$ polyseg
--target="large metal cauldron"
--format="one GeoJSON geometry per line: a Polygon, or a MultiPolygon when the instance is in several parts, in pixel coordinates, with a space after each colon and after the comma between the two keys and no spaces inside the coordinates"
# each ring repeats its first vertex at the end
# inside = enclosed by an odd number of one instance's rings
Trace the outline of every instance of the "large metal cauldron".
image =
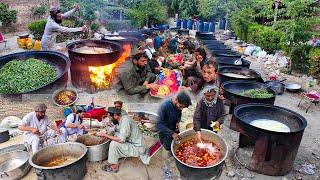
{"type": "MultiPolygon", "coordinates": [[[[81,63],[85,64],[89,66],[102,66],[111,64],[117,61],[120,55],[121,51],[121,47],[119,44],[112,42],[108,41],[88,40],[84,40],[82,41],[78,41],[71,43],[67,45],[68,52],[72,65],[77,64],[81,63]],[[113,51],[109,53],[97,54],[88,54],[77,52],[75,49],[80,48],[85,46],[92,47],[104,48],[108,48],[112,50],[113,51]]],[[[73,65],[71,68],[72,71],[73,65]]]]}
{"type": "MultiPolygon", "coordinates": [[[[175,153],[179,145],[174,142],[176,141],[172,141],[171,146],[171,151],[175,159],[177,167],[180,172],[181,175],[192,179],[208,179],[219,176],[221,172],[222,168],[223,165],[228,153],[228,148],[226,143],[224,139],[223,139],[218,135],[212,131],[207,130],[205,129],[201,129],[202,138],[208,141],[212,141],[220,145],[221,149],[224,154],[222,159],[216,164],[211,166],[205,167],[197,167],[189,165],[181,161],[176,157],[175,153]]],[[[180,143],[182,143],[191,139],[196,138],[196,134],[194,130],[190,129],[182,132],[179,134],[182,139],[181,139],[180,143]]]]}
{"type": "Polygon", "coordinates": [[[77,138],[76,141],[77,142],[81,143],[87,146],[88,150],[87,157],[88,161],[95,162],[105,160],[108,156],[108,151],[110,142],[109,140],[103,141],[105,142],[100,143],[100,139],[98,137],[91,135],[87,135],[89,134],[85,135],[84,135],[77,138]]]}
{"type": "Polygon", "coordinates": [[[235,57],[219,57],[217,58],[216,59],[216,60],[218,64],[219,67],[226,66],[232,66],[241,67],[250,68],[251,62],[247,60],[241,58],[235,57]],[[237,63],[240,62],[240,64],[237,63]]]}
{"type": "MultiPolygon", "coordinates": [[[[40,93],[38,92],[45,93],[52,93],[57,89],[66,86],[68,78],[68,73],[67,73],[70,67],[70,62],[69,58],[62,54],[57,52],[49,51],[26,51],[28,52],[23,52],[15,53],[7,55],[0,57],[0,68],[6,64],[8,62],[15,59],[24,60],[31,58],[39,59],[40,60],[45,62],[53,66],[56,71],[57,76],[56,76],[55,80],[44,85],[43,86],[32,89],[22,93],[40,93]]],[[[18,94],[22,94],[20,93],[15,93],[18,94]]]]}
{"type": "Polygon", "coordinates": [[[73,180],[77,180],[82,179],[85,175],[87,170],[86,167],[86,159],[87,147],[82,144],[74,142],[68,142],[46,147],[35,153],[29,160],[30,165],[34,167],[39,180],[64,180],[68,179],[73,180]],[[42,166],[42,165],[53,161],[59,158],[64,157],[73,156],[77,158],[73,161],[65,165],[49,167],[42,166]]]}
{"type": "Polygon", "coordinates": [[[10,152],[4,153],[0,155],[0,179],[5,180],[14,180],[22,178],[22,177],[28,173],[31,167],[28,161],[29,157],[29,153],[25,151],[14,151],[10,152]]]}
{"type": "Polygon", "coordinates": [[[276,176],[285,175],[291,171],[297,154],[304,130],[307,125],[306,119],[300,115],[290,110],[281,107],[265,104],[253,104],[244,104],[236,107],[234,113],[236,120],[240,127],[239,147],[244,147],[247,141],[252,139],[255,143],[254,149],[248,168],[253,171],[268,175],[276,176]],[[290,132],[279,132],[265,129],[253,126],[250,123],[255,120],[262,120],[272,120],[284,124],[290,128],[290,132]]]}
{"type": "Polygon", "coordinates": [[[222,83],[233,80],[250,81],[264,82],[263,81],[263,79],[261,77],[260,73],[254,70],[243,67],[225,66],[223,66],[218,68],[218,74],[220,78],[221,83],[222,83]],[[232,77],[224,75],[224,73],[234,73],[244,75],[249,77],[245,78],[232,77]]]}

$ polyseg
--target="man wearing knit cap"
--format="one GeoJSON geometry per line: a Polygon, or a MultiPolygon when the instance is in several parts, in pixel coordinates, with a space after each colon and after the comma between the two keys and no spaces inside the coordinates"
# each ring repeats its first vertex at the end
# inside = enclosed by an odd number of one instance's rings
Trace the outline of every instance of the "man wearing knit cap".
{"type": "Polygon", "coordinates": [[[154,44],[152,39],[148,38],[147,40],[146,38],[146,50],[145,48],[146,56],[147,54],[149,60],[153,59],[152,58],[153,53],[157,52],[156,51],[154,48],[154,44]]]}
{"type": "Polygon", "coordinates": [[[45,114],[48,107],[44,104],[40,104],[36,105],[33,112],[31,112],[24,116],[18,126],[19,130],[24,131],[24,142],[28,147],[31,146],[33,154],[39,150],[39,147],[43,145],[43,139],[49,137],[53,138],[55,136],[55,132],[59,134],[60,130],[56,127],[54,123],[48,120],[48,118],[45,114]],[[48,126],[50,129],[52,130],[48,130],[48,126]]]}

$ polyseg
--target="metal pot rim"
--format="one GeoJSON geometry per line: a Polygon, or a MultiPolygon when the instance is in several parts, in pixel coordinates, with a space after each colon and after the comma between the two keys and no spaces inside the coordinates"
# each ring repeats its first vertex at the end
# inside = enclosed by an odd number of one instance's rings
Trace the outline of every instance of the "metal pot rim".
{"type": "Polygon", "coordinates": [[[86,145],[82,143],[78,142],[77,141],[78,138],[85,136],[92,136],[94,135],[86,134],[84,135],[83,135],[77,138],[75,142],[79,143],[87,147],[88,148],[99,147],[105,145],[107,143],[112,142],[110,140],[106,140],[106,141],[100,144],[89,146],[86,145]]]}
{"type": "Polygon", "coordinates": [[[87,154],[88,148],[84,145],[80,143],[74,142],[69,142],[65,143],[62,143],[51,146],[46,146],[48,147],[43,148],[34,154],[29,158],[29,164],[35,168],[38,169],[50,170],[51,169],[57,169],[65,167],[70,165],[74,163],[79,161],[80,160],[87,154]],[[39,166],[33,163],[32,160],[33,158],[38,152],[43,151],[54,146],[64,145],[65,144],[71,144],[78,145],[84,148],[85,152],[79,157],[74,161],[64,165],[51,167],[39,166]]]}
{"type": "Polygon", "coordinates": [[[28,164],[29,158],[29,153],[25,151],[17,150],[16,151],[12,151],[4,153],[3,152],[0,156],[6,156],[7,154],[18,153],[23,153],[27,157],[23,164],[19,166],[14,168],[14,169],[7,171],[5,171],[1,172],[0,170],[0,173],[9,173],[14,171],[22,166],[24,166],[27,162],[28,164]]]}
{"type": "MultiPolygon", "coordinates": [[[[226,142],[220,135],[216,134],[214,132],[206,129],[201,129],[201,131],[205,131],[211,133],[213,133],[215,134],[212,135],[219,137],[222,142],[226,145],[226,148],[224,156],[219,162],[215,164],[210,166],[202,167],[192,166],[187,164],[183,162],[178,158],[176,156],[174,151],[173,153],[173,149],[174,139],[171,143],[171,152],[176,160],[183,164],[184,165],[188,167],[190,167],[196,169],[209,169],[217,166],[224,162],[227,157],[229,149],[228,150],[228,146],[226,142]]],[[[190,130],[186,130],[178,134],[180,135],[189,131],[195,131],[192,129],[188,129],[190,130]]]]}

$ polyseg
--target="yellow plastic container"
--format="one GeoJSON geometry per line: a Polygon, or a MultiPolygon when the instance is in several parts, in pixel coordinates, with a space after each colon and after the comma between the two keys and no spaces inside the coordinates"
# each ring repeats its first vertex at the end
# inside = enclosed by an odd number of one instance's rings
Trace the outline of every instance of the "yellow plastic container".
{"type": "Polygon", "coordinates": [[[35,50],[39,50],[37,51],[41,50],[41,41],[37,40],[34,42],[34,44],[33,49],[35,50]]]}
{"type": "Polygon", "coordinates": [[[17,38],[17,41],[19,48],[26,48],[26,42],[27,38],[17,38]]]}

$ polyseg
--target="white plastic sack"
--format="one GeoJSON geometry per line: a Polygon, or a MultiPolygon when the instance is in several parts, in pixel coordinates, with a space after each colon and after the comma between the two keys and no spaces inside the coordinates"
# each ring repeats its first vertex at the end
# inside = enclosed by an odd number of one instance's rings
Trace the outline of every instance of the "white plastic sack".
{"type": "Polygon", "coordinates": [[[267,52],[263,50],[264,51],[260,51],[257,55],[259,57],[263,58],[267,56],[267,52]]]}
{"type": "Polygon", "coordinates": [[[252,54],[255,50],[257,47],[258,46],[251,45],[247,47],[246,48],[244,52],[244,54],[249,56],[252,55],[252,54]]]}
{"type": "Polygon", "coordinates": [[[256,47],[253,53],[252,54],[252,55],[257,57],[258,56],[258,52],[259,54],[262,50],[261,47],[256,47]]]}

